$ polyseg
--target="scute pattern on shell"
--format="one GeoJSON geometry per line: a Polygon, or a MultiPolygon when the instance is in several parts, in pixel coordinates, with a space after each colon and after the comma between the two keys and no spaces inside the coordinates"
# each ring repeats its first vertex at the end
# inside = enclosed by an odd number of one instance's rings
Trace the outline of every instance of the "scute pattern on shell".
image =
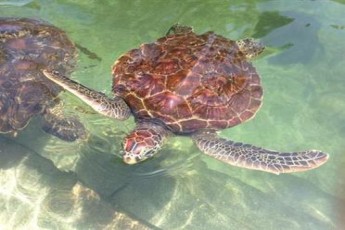
{"type": "Polygon", "coordinates": [[[46,107],[54,105],[57,101],[56,96],[61,90],[61,88],[44,77],[41,72],[41,68],[49,68],[57,70],[62,74],[68,75],[71,72],[75,65],[76,50],[73,43],[67,37],[63,31],[53,26],[39,20],[20,18],[0,18],[0,132],[10,132],[24,128],[32,116],[43,113],[46,107]]]}
{"type": "Polygon", "coordinates": [[[141,45],[138,49],[134,49],[125,54],[116,61],[113,67],[113,92],[124,99],[128,103],[137,119],[148,120],[152,119],[163,124],[174,133],[191,133],[202,129],[219,130],[237,125],[253,117],[261,105],[263,93],[260,82],[260,78],[255,69],[246,59],[245,55],[240,51],[235,41],[227,39],[212,32],[208,32],[201,35],[191,32],[178,34],[168,35],[159,39],[155,43],[141,45]]]}

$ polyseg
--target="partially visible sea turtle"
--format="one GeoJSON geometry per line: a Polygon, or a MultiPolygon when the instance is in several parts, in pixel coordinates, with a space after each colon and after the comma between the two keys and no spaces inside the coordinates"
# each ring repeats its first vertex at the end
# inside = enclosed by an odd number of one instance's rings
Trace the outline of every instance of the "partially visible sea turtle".
{"type": "Polygon", "coordinates": [[[52,68],[68,76],[75,66],[77,53],[74,45],[63,31],[53,26],[39,20],[20,18],[0,18],[0,133],[10,133],[15,134],[26,126],[31,118],[36,115],[42,115],[42,126],[43,130],[67,141],[72,141],[85,134],[84,127],[77,119],[71,117],[65,118],[62,107],[62,101],[57,97],[62,88],[45,78],[41,70],[43,68],[52,68]]]}
{"type": "Polygon", "coordinates": [[[126,119],[133,113],[138,126],[124,139],[124,161],[129,164],[137,163],[153,156],[169,135],[173,134],[190,136],[202,152],[232,165],[279,174],[291,172],[303,171],[318,167],[327,161],[328,154],[315,150],[296,152],[280,152],[268,150],[247,144],[237,143],[217,136],[216,131],[237,125],[253,117],[261,105],[263,93],[259,76],[254,68],[247,60],[263,52],[264,46],[250,38],[237,41],[230,40],[212,32],[208,32],[200,35],[195,34],[191,28],[186,26],[175,25],[168,31],[167,35],[150,44],[143,44],[139,48],[131,50],[119,58],[113,66],[113,90],[115,97],[111,99],[100,93],[79,84],[63,76],[59,71],[49,70],[43,71],[46,76],[80,98],[101,114],[118,119],[126,119]]]}

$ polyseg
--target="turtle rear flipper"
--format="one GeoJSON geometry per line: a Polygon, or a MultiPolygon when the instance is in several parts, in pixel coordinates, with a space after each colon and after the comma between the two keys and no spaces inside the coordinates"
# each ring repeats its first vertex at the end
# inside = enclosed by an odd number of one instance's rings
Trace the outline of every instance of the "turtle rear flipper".
{"type": "Polygon", "coordinates": [[[193,32],[193,28],[189,26],[185,26],[177,23],[170,27],[166,34],[166,36],[177,34],[186,34],[192,32],[193,32]]]}
{"type": "Polygon", "coordinates": [[[48,108],[42,117],[42,129],[46,132],[66,141],[75,141],[76,139],[83,138],[86,136],[85,126],[75,117],[68,117],[64,115],[63,109],[62,102],[60,102],[53,107],[48,108]]]}
{"type": "Polygon", "coordinates": [[[326,162],[328,158],[328,154],[317,150],[310,150],[298,152],[279,152],[265,149],[251,145],[237,142],[218,137],[215,133],[208,133],[204,132],[193,136],[195,142],[201,151],[208,155],[232,165],[240,167],[268,172],[275,174],[297,172],[304,171],[319,167],[326,162]]]}

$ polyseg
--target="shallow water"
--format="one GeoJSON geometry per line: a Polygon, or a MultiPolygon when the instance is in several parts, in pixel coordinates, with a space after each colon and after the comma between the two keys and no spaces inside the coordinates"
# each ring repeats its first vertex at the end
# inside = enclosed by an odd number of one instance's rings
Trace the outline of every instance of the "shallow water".
{"type": "Polygon", "coordinates": [[[97,115],[81,102],[67,93],[63,95],[67,108],[78,113],[90,132],[89,140],[67,143],[41,132],[35,119],[17,138],[0,135],[0,229],[187,229],[340,229],[345,220],[345,183],[343,166],[345,162],[345,80],[344,40],[345,34],[345,1],[279,1],[275,0],[217,1],[119,1],[69,0],[20,0],[0,1],[0,16],[8,16],[41,18],[65,30],[80,48],[79,65],[72,78],[110,95],[111,82],[110,67],[116,58],[124,52],[144,42],[150,42],[163,35],[172,24],[179,23],[193,26],[198,33],[212,30],[226,37],[236,39],[250,36],[262,40],[267,47],[265,53],[255,60],[254,64],[261,76],[265,92],[264,105],[252,121],[221,132],[222,136],[268,148],[286,151],[294,151],[306,149],[320,149],[331,154],[328,163],[313,171],[278,176],[229,166],[201,154],[187,137],[172,138],[157,157],[144,163],[133,166],[124,165],[119,157],[122,139],[126,133],[134,127],[133,120],[118,122],[97,115]]]}

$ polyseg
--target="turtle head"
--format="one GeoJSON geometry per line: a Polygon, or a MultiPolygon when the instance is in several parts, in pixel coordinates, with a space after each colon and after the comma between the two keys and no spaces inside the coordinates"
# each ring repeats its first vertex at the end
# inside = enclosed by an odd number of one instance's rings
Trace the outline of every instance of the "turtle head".
{"type": "Polygon", "coordinates": [[[245,39],[244,39],[236,41],[237,46],[238,46],[240,51],[244,54],[247,59],[250,59],[257,56],[261,53],[262,53],[265,47],[264,46],[262,43],[255,40],[251,38],[247,38],[245,39]]]}
{"type": "Polygon", "coordinates": [[[136,138],[126,137],[124,143],[124,148],[123,161],[127,164],[135,164],[143,161],[154,156],[158,149],[158,148],[153,145],[149,143],[147,143],[143,140],[138,140],[141,138],[137,137],[136,138]]]}
{"type": "Polygon", "coordinates": [[[145,160],[152,157],[157,153],[161,146],[165,138],[166,132],[162,127],[157,126],[153,124],[148,125],[146,124],[139,124],[139,126],[126,137],[123,144],[124,152],[123,157],[123,161],[128,164],[135,164],[145,160]]]}

